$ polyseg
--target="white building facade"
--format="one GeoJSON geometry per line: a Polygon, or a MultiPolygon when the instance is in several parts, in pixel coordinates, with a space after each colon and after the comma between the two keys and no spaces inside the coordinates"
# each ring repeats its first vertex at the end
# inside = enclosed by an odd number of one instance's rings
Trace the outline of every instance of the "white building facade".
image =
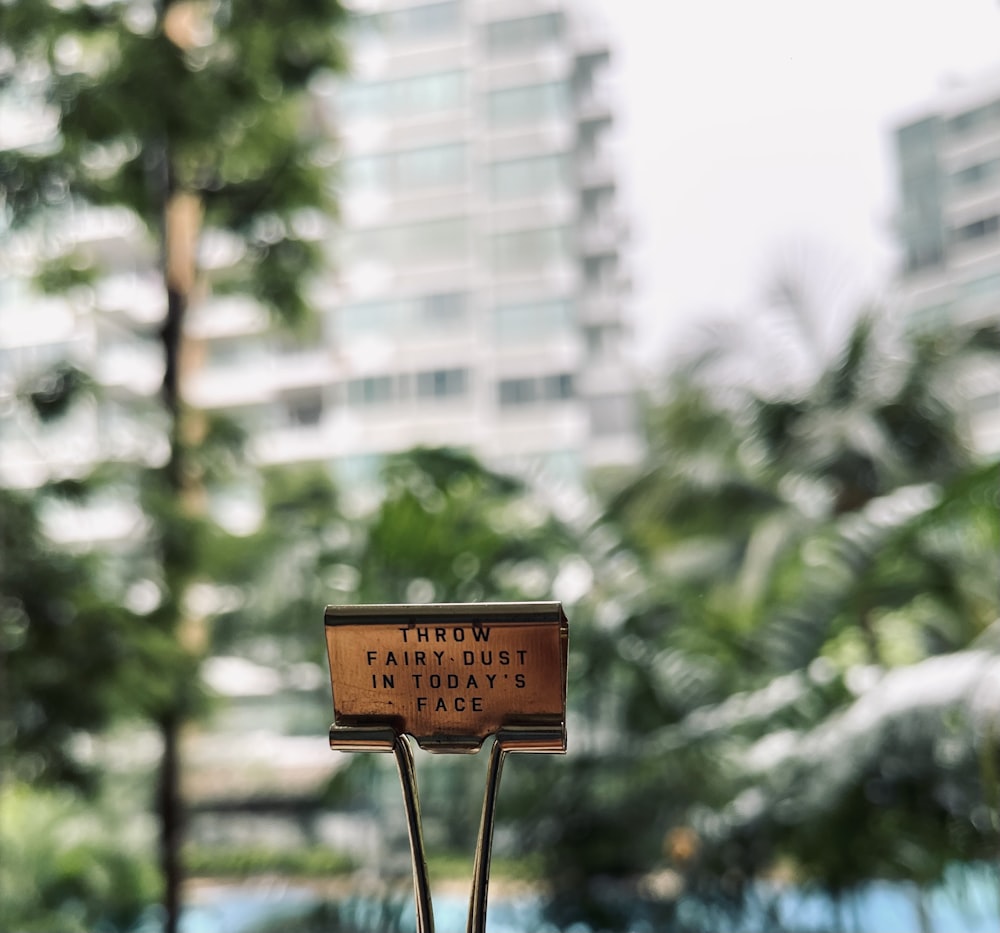
{"type": "MultiPolygon", "coordinates": [[[[912,327],[918,330],[953,324],[1000,324],[1000,73],[949,91],[901,123],[895,133],[900,198],[899,235],[904,255],[901,281],[903,308],[912,327]]],[[[996,369],[985,369],[975,374],[973,426],[977,445],[986,452],[1000,452],[1000,384],[996,384],[996,369]]]]}
{"type": "Polygon", "coordinates": [[[580,17],[580,7],[555,0],[450,0],[414,2],[369,3],[357,14],[352,40],[353,79],[317,88],[318,109],[340,149],[333,171],[342,215],[329,249],[330,271],[313,291],[323,324],[321,341],[263,360],[266,322],[250,307],[206,306],[193,324],[207,344],[206,367],[190,381],[192,402],[209,409],[257,408],[256,453],[263,463],[323,461],[346,479],[369,476],[382,455],[417,445],[466,447],[496,467],[578,477],[589,467],[634,462],[639,453],[633,380],[623,351],[626,280],[621,250],[626,231],[619,208],[612,153],[609,50],[580,17]],[[228,365],[257,372],[253,378],[232,378],[228,365]]]}
{"type": "MultiPolygon", "coordinates": [[[[189,313],[185,394],[195,407],[232,416],[247,427],[254,456],[260,464],[321,463],[345,480],[372,479],[382,456],[418,445],[464,447],[495,467],[579,479],[588,468],[634,462],[640,454],[633,378],[624,350],[627,279],[621,252],[626,236],[614,174],[610,52],[578,4],[553,0],[370,0],[356,15],[351,35],[352,78],[316,85],[314,111],[330,137],[330,172],[342,216],[316,220],[317,237],[325,239],[329,268],[311,288],[319,325],[307,340],[277,333],[252,299],[210,294],[213,269],[232,265],[224,242],[206,233],[201,253],[206,288],[189,313]]],[[[43,301],[22,281],[8,280],[0,297],[0,357],[6,361],[5,392],[37,362],[68,356],[110,389],[73,424],[73,440],[9,421],[1,433],[3,483],[22,487],[74,472],[102,457],[154,457],[154,443],[128,423],[125,401],[144,398],[154,408],[162,368],[154,335],[164,312],[153,251],[143,246],[127,214],[101,211],[82,217],[79,240],[64,245],[96,255],[105,273],[93,288],[43,301]]]]}

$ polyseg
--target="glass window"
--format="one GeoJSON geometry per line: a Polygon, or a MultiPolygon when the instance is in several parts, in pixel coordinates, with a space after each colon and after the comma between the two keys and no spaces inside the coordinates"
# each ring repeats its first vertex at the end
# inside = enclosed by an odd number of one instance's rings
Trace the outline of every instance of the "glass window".
{"type": "Polygon", "coordinates": [[[570,106],[570,96],[567,82],[552,82],[543,84],[524,86],[499,90],[489,93],[487,100],[487,111],[490,122],[498,126],[510,126],[528,122],[536,122],[559,117],[567,113],[570,106]]]}
{"type": "Polygon", "coordinates": [[[468,227],[465,218],[457,219],[448,219],[395,227],[356,231],[345,237],[343,245],[343,257],[345,262],[379,261],[396,267],[435,262],[466,262],[469,252],[468,227]]]}
{"type": "Polygon", "coordinates": [[[339,96],[339,111],[343,117],[381,117],[386,118],[416,116],[457,108],[462,105],[464,92],[464,76],[462,72],[454,71],[420,75],[408,78],[377,82],[347,82],[341,89],[339,96]]]}
{"type": "Polygon", "coordinates": [[[429,187],[438,187],[463,183],[467,177],[466,148],[465,144],[449,144],[412,150],[355,157],[344,161],[342,170],[345,183],[351,189],[363,191],[376,191],[394,194],[429,187]]]}
{"type": "Polygon", "coordinates": [[[981,239],[994,234],[1000,230],[1000,216],[992,215],[954,229],[953,234],[955,240],[961,242],[970,240],[981,239]]]}
{"type": "Polygon", "coordinates": [[[333,329],[338,339],[345,340],[375,334],[391,337],[396,337],[412,332],[456,327],[466,318],[467,303],[465,293],[435,293],[385,301],[364,302],[345,306],[332,312],[333,329]]]}
{"type": "Polygon", "coordinates": [[[384,404],[392,401],[394,395],[393,388],[393,381],[391,376],[375,376],[355,379],[347,381],[347,404],[353,406],[362,406],[384,404]]]}
{"type": "Polygon", "coordinates": [[[562,400],[571,398],[575,395],[572,374],[564,373],[542,377],[541,385],[541,396],[546,400],[562,400]]]}
{"type": "Polygon", "coordinates": [[[438,2],[397,10],[366,14],[355,14],[351,19],[350,27],[353,37],[357,40],[424,38],[455,32],[461,26],[461,7],[458,0],[443,0],[438,2]]]}
{"type": "Polygon", "coordinates": [[[539,46],[557,39],[563,32],[563,17],[561,13],[552,12],[544,14],[486,23],[485,34],[487,51],[492,55],[509,54],[513,52],[534,50],[539,46]]]}
{"type": "Polygon", "coordinates": [[[353,41],[362,42],[382,37],[384,33],[384,18],[382,14],[374,13],[370,14],[352,13],[349,17],[347,25],[349,34],[353,41]]]}
{"type": "Polygon", "coordinates": [[[548,191],[561,188],[569,184],[568,158],[565,154],[559,153],[536,157],[519,159],[495,163],[490,166],[490,189],[494,198],[501,200],[529,197],[548,191]]]}
{"type": "Polygon", "coordinates": [[[344,181],[347,186],[356,190],[384,190],[390,188],[391,172],[391,165],[389,156],[383,154],[362,156],[346,159],[342,162],[341,170],[344,181]]]}
{"type": "Polygon", "coordinates": [[[604,323],[604,324],[589,325],[583,329],[588,352],[591,357],[610,355],[618,351],[620,345],[621,325],[604,323]]]}
{"type": "Polygon", "coordinates": [[[535,230],[521,231],[495,235],[492,244],[492,255],[495,271],[502,273],[539,271],[550,265],[570,257],[570,239],[568,231],[564,228],[544,228],[535,230]]]}
{"type": "Polygon", "coordinates": [[[1000,159],[992,159],[985,162],[974,164],[954,173],[951,177],[952,184],[958,187],[964,187],[974,185],[996,176],[1000,170],[1000,159]]]}
{"type": "Polygon", "coordinates": [[[399,229],[397,237],[397,262],[403,264],[414,259],[418,261],[458,261],[467,258],[469,244],[467,222],[462,220],[443,220],[411,225],[399,229]]]}
{"type": "Polygon", "coordinates": [[[531,341],[572,330],[574,323],[574,310],[572,302],[566,299],[549,301],[525,303],[496,307],[494,314],[495,333],[500,343],[515,343],[523,341],[531,341]]]}
{"type": "Polygon", "coordinates": [[[398,326],[401,316],[399,302],[385,301],[383,302],[368,302],[345,306],[333,312],[335,333],[342,339],[374,333],[392,333],[398,326]]]}
{"type": "Polygon", "coordinates": [[[498,383],[498,400],[501,407],[513,407],[547,402],[567,400],[575,396],[573,374],[560,373],[536,377],[528,377],[504,379],[498,383]]]}
{"type": "Polygon", "coordinates": [[[457,397],[465,394],[467,385],[467,369],[441,369],[417,373],[417,395],[420,399],[457,397]]]}
{"type": "Polygon", "coordinates": [[[510,407],[533,403],[537,397],[537,381],[532,378],[501,379],[498,386],[498,399],[501,407],[510,407]]]}
{"type": "Polygon", "coordinates": [[[395,182],[401,189],[409,189],[456,184],[465,180],[466,172],[466,148],[463,143],[423,148],[399,153],[394,156],[395,182]]]}
{"type": "Polygon", "coordinates": [[[458,0],[446,0],[439,2],[387,12],[383,14],[384,30],[387,35],[394,37],[426,37],[453,32],[461,25],[461,8],[458,0]]]}
{"type": "Polygon", "coordinates": [[[319,424],[322,418],[323,410],[323,399],[319,391],[304,393],[296,393],[285,398],[284,403],[286,420],[289,425],[298,426],[307,426],[319,424]]]}
{"type": "Polygon", "coordinates": [[[343,117],[388,115],[391,82],[360,82],[348,81],[340,89],[338,95],[338,110],[343,117]]]}
{"type": "Polygon", "coordinates": [[[613,293],[617,286],[618,263],[616,257],[612,255],[602,255],[594,257],[586,257],[583,264],[584,277],[587,289],[597,293],[613,293]]]}
{"type": "Polygon", "coordinates": [[[419,303],[419,317],[418,326],[443,327],[450,327],[455,325],[465,316],[466,308],[466,295],[462,293],[441,293],[423,296],[419,303]]]}
{"type": "Polygon", "coordinates": [[[984,126],[1000,118],[1000,102],[992,102],[990,103],[959,114],[948,121],[948,128],[951,133],[957,135],[962,135],[984,126]]]}
{"type": "Polygon", "coordinates": [[[396,115],[409,115],[454,109],[462,105],[462,95],[464,84],[464,75],[460,72],[443,73],[418,76],[397,82],[396,93],[397,102],[396,115]]]}

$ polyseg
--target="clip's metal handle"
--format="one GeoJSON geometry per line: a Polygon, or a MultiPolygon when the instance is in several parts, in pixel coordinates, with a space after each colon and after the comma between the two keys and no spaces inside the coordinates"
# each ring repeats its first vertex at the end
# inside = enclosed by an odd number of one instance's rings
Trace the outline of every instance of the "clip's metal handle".
{"type": "Polygon", "coordinates": [[[402,789],[407,826],[410,843],[417,925],[417,933],[434,933],[433,912],[428,871],[416,781],[414,761],[411,747],[405,736],[396,734],[392,748],[396,762],[402,789]]]}
{"type": "MultiPolygon", "coordinates": [[[[417,933],[434,933],[433,910],[413,754],[408,738],[389,727],[358,728],[333,726],[330,731],[331,748],[347,751],[393,752],[401,785],[412,860],[417,933]]],[[[546,753],[565,751],[565,734],[562,728],[505,727],[496,733],[489,757],[480,826],[475,850],[472,889],[470,897],[467,933],[485,933],[489,880],[499,783],[506,755],[512,752],[546,753]]]]}
{"type": "Polygon", "coordinates": [[[497,732],[490,754],[480,827],[475,854],[473,880],[467,928],[468,933],[484,933],[485,929],[489,879],[497,798],[500,779],[505,758],[510,752],[559,753],[564,752],[566,745],[565,732],[561,727],[549,728],[532,728],[506,727],[497,732]]]}

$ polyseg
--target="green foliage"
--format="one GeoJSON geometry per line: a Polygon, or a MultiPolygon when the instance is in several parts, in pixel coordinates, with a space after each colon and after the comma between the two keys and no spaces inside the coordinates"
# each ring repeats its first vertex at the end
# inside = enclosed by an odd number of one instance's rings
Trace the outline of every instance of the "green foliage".
{"type": "Polygon", "coordinates": [[[762,386],[729,375],[729,358],[716,347],[679,368],[663,403],[649,410],[649,459],[610,499],[607,512],[583,548],[595,578],[590,598],[574,610],[570,695],[590,731],[583,751],[526,788],[517,814],[554,856],[546,874],[553,881],[553,916],[562,925],[578,920],[615,928],[636,915],[617,910],[630,883],[637,903],[649,872],[674,872],[683,898],[732,913],[753,898],[753,882],[777,867],[836,896],[877,877],[933,885],[952,863],[980,860],[997,846],[995,700],[987,685],[996,678],[997,561],[1000,545],[995,463],[979,463],[968,445],[968,408],[960,390],[964,370],[997,363],[993,335],[973,330],[910,337],[864,315],[811,379],[762,386]],[[559,782],[558,803],[546,816],[537,800],[559,782]],[[601,886],[614,877],[627,888],[601,886]]]}
{"type": "Polygon", "coordinates": [[[135,714],[144,692],[144,680],[159,677],[161,656],[152,647],[139,619],[101,594],[99,564],[96,556],[69,552],[53,545],[43,534],[38,514],[39,498],[0,488],[0,632],[3,653],[4,765],[10,774],[32,780],[86,782],[87,772],[72,753],[72,740],[78,731],[100,729],[116,716],[135,714]]]}
{"type": "Polygon", "coordinates": [[[190,846],[185,853],[185,863],[189,872],[196,876],[219,878],[243,878],[255,875],[280,875],[298,878],[329,878],[351,872],[356,866],[350,857],[323,846],[306,847],[292,850],[242,846],[236,847],[218,847],[190,846]]]}
{"type": "MultiPolygon", "coordinates": [[[[159,229],[165,199],[173,190],[193,193],[203,205],[206,225],[233,233],[244,243],[243,290],[250,290],[279,317],[295,321],[308,313],[300,288],[320,257],[312,235],[301,234],[300,212],[332,211],[319,146],[325,142],[300,93],[317,74],[344,65],[338,32],[345,15],[338,0],[281,4],[238,1],[216,6],[179,0],[156,7],[123,2],[100,4],[40,4],[32,0],[11,0],[2,8],[0,87],[12,87],[58,120],[58,142],[0,151],[0,176],[7,222],[23,228],[41,211],[66,208],[72,201],[129,207],[151,232],[159,229]]],[[[50,287],[69,283],[66,274],[47,276],[50,287]]]]}
{"type": "Polygon", "coordinates": [[[84,801],[69,791],[43,791],[18,783],[7,783],[0,791],[0,924],[5,929],[40,933],[130,929],[157,892],[156,873],[144,844],[126,827],[130,816],[109,807],[95,808],[92,801],[84,801]]]}
{"type": "Polygon", "coordinates": [[[321,661],[325,647],[316,636],[317,614],[341,587],[351,589],[356,578],[351,551],[354,533],[342,517],[337,492],[326,470],[310,466],[262,472],[259,493],[263,501],[263,518],[257,530],[245,537],[211,534],[199,570],[210,579],[240,587],[244,598],[213,621],[213,648],[222,653],[236,653],[268,663],[292,664],[304,660],[321,661]]]}
{"type": "Polygon", "coordinates": [[[94,269],[84,257],[70,256],[56,258],[42,265],[35,277],[34,282],[43,293],[56,294],[69,293],[80,287],[92,286],[96,278],[94,269]]]}
{"type": "Polygon", "coordinates": [[[570,551],[570,538],[548,507],[512,478],[492,472],[467,454],[452,450],[417,450],[388,459],[383,473],[385,495],[367,524],[358,559],[360,602],[466,601],[543,598],[549,593],[559,557],[570,551]]]}
{"type": "MultiPolygon", "coordinates": [[[[282,321],[302,320],[308,311],[304,291],[321,258],[322,212],[331,210],[322,145],[329,133],[304,91],[315,78],[343,66],[338,31],[345,14],[338,0],[235,0],[217,5],[189,0],[38,3],[34,0],[9,0],[0,6],[0,95],[39,114],[39,137],[0,151],[0,227],[36,244],[46,254],[36,284],[68,293],[103,273],[97,252],[44,237],[68,216],[88,220],[94,207],[126,212],[141,230],[138,257],[159,253],[167,314],[159,331],[164,365],[163,394],[167,463],[144,471],[134,496],[145,512],[149,534],[117,562],[122,575],[159,595],[140,621],[114,605],[128,587],[101,601],[87,589],[95,569],[74,564],[44,590],[56,561],[33,531],[36,546],[17,556],[14,535],[31,524],[20,503],[3,499],[4,510],[17,513],[18,523],[3,526],[16,584],[3,608],[18,645],[14,739],[22,742],[17,765],[60,776],[70,765],[61,750],[73,729],[100,727],[112,708],[130,707],[156,719],[165,744],[159,781],[168,930],[176,929],[179,878],[176,741],[179,724],[200,707],[197,661],[210,644],[209,621],[190,604],[194,585],[211,578],[225,537],[203,517],[204,489],[237,468],[239,439],[230,426],[198,417],[183,405],[180,385],[185,313],[192,298],[199,233],[205,226],[234,245],[242,288],[282,321]]],[[[64,414],[87,383],[77,371],[63,366],[30,394],[29,401],[41,421],[64,414]]]]}
{"type": "MultiPolygon", "coordinates": [[[[530,884],[536,883],[542,875],[541,857],[536,853],[516,858],[501,856],[492,857],[490,865],[490,878],[499,882],[524,882],[530,884]]],[[[431,878],[445,881],[452,880],[466,881],[471,874],[472,868],[471,856],[469,852],[454,853],[438,852],[428,852],[428,873],[431,878]]]]}

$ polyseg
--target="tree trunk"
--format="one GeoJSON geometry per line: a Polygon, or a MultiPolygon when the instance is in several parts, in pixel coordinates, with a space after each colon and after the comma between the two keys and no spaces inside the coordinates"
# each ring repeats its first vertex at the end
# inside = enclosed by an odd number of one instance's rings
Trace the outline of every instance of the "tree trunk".
{"type": "Polygon", "coordinates": [[[180,789],[179,724],[175,714],[170,712],[161,717],[158,724],[163,744],[157,791],[157,808],[160,826],[160,865],[163,881],[164,933],[178,933],[181,904],[181,886],[183,878],[183,869],[180,856],[181,842],[183,831],[183,815],[180,789]]]}
{"type": "MultiPolygon", "coordinates": [[[[165,480],[179,509],[189,509],[196,498],[191,487],[192,480],[188,466],[181,386],[184,321],[195,279],[195,253],[201,214],[200,200],[191,193],[177,190],[168,148],[164,146],[164,212],[162,252],[163,271],[167,302],[166,318],[160,332],[164,366],[162,399],[170,418],[169,432],[170,454],[165,480]]],[[[165,918],[164,933],[178,933],[181,907],[181,888],[184,875],[181,854],[184,823],[180,783],[180,757],[179,740],[184,710],[187,706],[183,684],[178,683],[167,708],[158,719],[163,745],[157,793],[157,808],[160,825],[160,863],[163,877],[165,918]]],[[[182,641],[184,580],[178,575],[174,555],[165,548],[161,555],[164,579],[171,591],[168,597],[179,613],[174,622],[173,636],[182,641]]]]}

